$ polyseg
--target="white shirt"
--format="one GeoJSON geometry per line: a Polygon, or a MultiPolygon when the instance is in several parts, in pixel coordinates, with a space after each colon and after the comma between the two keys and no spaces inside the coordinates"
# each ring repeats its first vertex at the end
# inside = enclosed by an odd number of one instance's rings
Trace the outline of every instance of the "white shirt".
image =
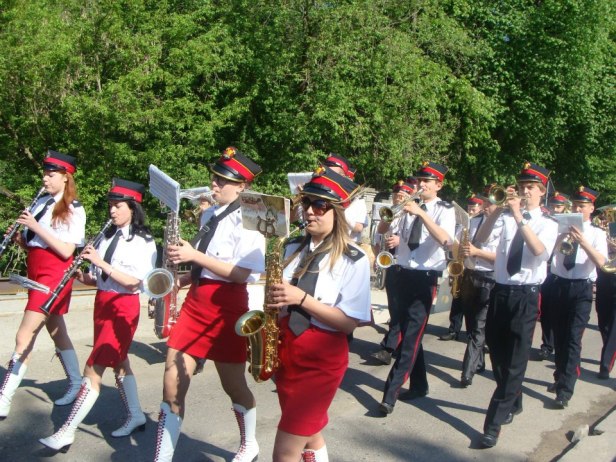
{"type": "Polygon", "coordinates": [[[518,228],[517,224],[513,216],[508,213],[503,213],[494,225],[503,227],[496,252],[495,271],[495,281],[500,284],[513,285],[532,285],[541,284],[547,276],[547,262],[553,250],[557,236],[558,223],[552,219],[543,215],[541,207],[537,207],[528,213],[532,216],[526,226],[529,226],[546,248],[541,255],[535,256],[524,242],[521,271],[511,277],[507,271],[507,263],[510,247],[518,228]]]}
{"type": "MultiPolygon", "coordinates": [[[[576,254],[575,265],[571,270],[567,270],[564,266],[565,256],[555,248],[551,266],[551,272],[560,277],[570,279],[588,279],[595,281],[597,277],[596,267],[584,249],[578,245],[578,249],[576,254]]],[[[588,240],[593,248],[597,250],[603,256],[607,257],[608,253],[607,248],[607,236],[605,231],[598,227],[593,225],[589,220],[583,223],[582,233],[587,241],[588,240]]]]}
{"type": "MultiPolygon", "coordinates": [[[[205,254],[227,263],[252,271],[246,282],[251,283],[258,281],[260,275],[265,269],[265,238],[257,231],[246,230],[242,224],[241,208],[228,215],[219,222],[214,235],[207,248],[205,254]]],[[[206,209],[201,216],[201,227],[205,224],[213,214],[219,215],[227,208],[229,204],[222,206],[216,206],[206,209]]],[[[228,282],[233,282],[229,279],[225,278],[202,267],[201,277],[228,282]]]]}
{"type": "MultiPolygon", "coordinates": [[[[417,219],[416,216],[411,216],[405,212],[404,215],[409,215],[404,224],[404,228],[400,235],[400,242],[397,253],[397,263],[406,268],[421,270],[432,270],[441,271],[445,269],[447,265],[446,254],[445,250],[429,233],[427,227],[423,224],[419,245],[415,250],[411,252],[408,243],[413,222],[417,219]]],[[[455,234],[455,211],[453,207],[447,203],[442,202],[438,197],[429,202],[425,203],[427,209],[426,212],[449,236],[448,241],[451,243],[455,234]]]]}
{"type": "MultiPolygon", "coordinates": [[[[502,228],[502,221],[498,220],[493,227],[488,237],[484,243],[480,244],[474,244],[473,239],[482,223],[486,218],[483,213],[471,218],[469,226],[469,240],[480,249],[488,252],[495,253],[498,245],[502,228]]],[[[494,270],[494,263],[479,257],[467,257],[465,260],[465,267],[479,271],[484,271],[488,272],[494,270]]]]}
{"type": "Polygon", "coordinates": [[[362,197],[352,201],[348,208],[344,209],[346,221],[351,229],[350,234],[351,239],[357,243],[361,243],[361,238],[362,232],[353,232],[352,229],[357,223],[361,223],[364,227],[368,225],[368,217],[365,199],[362,197]]]}
{"type": "MultiPolygon", "coordinates": [[[[78,203],[69,205],[70,214],[68,216],[68,223],[58,221],[52,225],[52,218],[53,210],[55,205],[50,205],[43,216],[37,221],[42,226],[58,239],[63,242],[73,244],[81,248],[85,243],[85,231],[86,215],[84,207],[78,203]]],[[[43,195],[36,203],[32,211],[32,215],[36,216],[45,206],[50,197],[49,195],[43,195]]],[[[26,244],[30,247],[35,247],[48,248],[47,244],[35,233],[35,237],[26,244]]],[[[55,203],[61,200],[63,196],[63,191],[54,196],[55,203]]],[[[28,228],[24,227],[23,233],[25,240],[25,234],[28,228]]]]}
{"type": "MultiPolygon", "coordinates": [[[[355,261],[344,254],[335,263],[333,270],[330,270],[330,260],[328,254],[319,262],[319,274],[313,297],[322,303],[338,308],[348,316],[360,321],[371,321],[370,272],[370,265],[369,260],[360,248],[353,246],[351,250],[355,250],[365,256],[355,261]]],[[[311,243],[284,268],[283,276],[286,280],[290,281],[305,252],[314,250],[311,243]]],[[[314,325],[323,329],[332,331],[336,330],[312,317],[310,322],[314,325]]],[[[299,242],[286,246],[285,255],[290,255],[297,250],[300,244],[299,242]]]]}
{"type": "MultiPolygon", "coordinates": [[[[121,233],[110,262],[111,266],[116,270],[129,275],[139,280],[143,280],[147,273],[155,267],[157,252],[154,239],[145,240],[142,236],[134,235],[131,240],[127,240],[129,237],[129,225],[120,229],[121,233]]],[[[91,269],[97,281],[97,288],[100,290],[125,294],[132,293],[140,293],[142,288],[131,292],[110,277],[103,281],[101,269],[95,265],[92,265],[91,269]]],[[[104,258],[106,251],[114,237],[115,233],[102,241],[98,248],[99,255],[104,258]]]]}

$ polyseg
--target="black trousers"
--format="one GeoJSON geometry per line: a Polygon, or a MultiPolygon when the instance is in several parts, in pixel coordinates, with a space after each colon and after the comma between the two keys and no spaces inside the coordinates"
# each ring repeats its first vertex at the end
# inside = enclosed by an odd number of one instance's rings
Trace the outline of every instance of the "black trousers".
{"type": "Polygon", "coordinates": [[[616,273],[609,274],[599,270],[596,286],[596,308],[598,319],[598,326],[602,338],[603,344],[600,361],[600,371],[606,372],[610,372],[613,368],[616,357],[616,273]]]}
{"type": "Polygon", "coordinates": [[[380,344],[380,347],[392,353],[397,348],[401,340],[400,320],[401,316],[400,312],[398,290],[398,281],[401,271],[401,265],[393,265],[386,269],[385,288],[388,301],[388,309],[390,318],[388,330],[380,344]]]}
{"type": "Polygon", "coordinates": [[[522,385],[527,366],[532,344],[532,338],[538,315],[539,293],[539,285],[512,286],[499,284],[495,284],[490,297],[490,303],[486,323],[486,340],[489,347],[496,387],[488,407],[484,424],[484,432],[495,436],[499,435],[501,426],[509,413],[521,410],[522,406],[522,385]]]}
{"type": "Polygon", "coordinates": [[[554,281],[555,276],[551,274],[548,274],[545,281],[541,284],[540,311],[540,320],[542,332],[542,341],[541,348],[546,350],[552,353],[554,350],[554,335],[549,312],[549,306],[553,303],[549,300],[550,294],[550,288],[554,281]]]}
{"type": "Polygon", "coordinates": [[[554,334],[555,371],[554,376],[557,396],[568,400],[572,397],[576,381],[580,373],[580,367],[583,334],[589,319],[592,303],[592,283],[589,279],[581,280],[571,280],[554,276],[549,288],[549,296],[550,304],[547,311],[554,334]]]}
{"type": "Polygon", "coordinates": [[[467,345],[462,366],[462,376],[472,378],[479,367],[483,367],[485,363],[484,342],[485,344],[485,328],[491,290],[494,286],[493,273],[468,270],[464,270],[463,279],[461,289],[461,298],[465,316],[469,325],[467,328],[468,336],[467,345]]]}
{"type": "Polygon", "coordinates": [[[402,340],[395,354],[395,359],[385,384],[383,402],[394,405],[402,387],[409,377],[411,382],[410,387],[423,391],[428,389],[427,377],[422,344],[423,335],[427,324],[438,279],[440,274],[434,271],[421,271],[402,268],[396,284],[400,310],[400,324],[402,340]]]}

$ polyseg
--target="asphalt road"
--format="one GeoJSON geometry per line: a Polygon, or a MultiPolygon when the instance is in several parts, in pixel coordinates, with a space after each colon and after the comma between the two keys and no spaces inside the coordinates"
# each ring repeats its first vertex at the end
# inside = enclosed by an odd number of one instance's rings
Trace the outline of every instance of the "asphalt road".
{"type": "MultiPolygon", "coordinates": [[[[432,314],[424,339],[430,386],[430,396],[409,403],[399,402],[393,414],[383,418],[377,411],[389,367],[376,365],[366,359],[379,342],[385,328],[384,293],[376,291],[372,293],[377,325],[358,329],[351,347],[350,366],[330,411],[330,423],[324,431],[331,461],[555,461],[570,448],[569,437],[581,425],[593,425],[616,406],[615,379],[600,381],[596,376],[601,343],[594,315],[584,337],[581,378],[568,408],[560,411],[552,407],[553,395],[545,391],[553,372],[553,362],[531,360],[524,384],[524,412],[503,429],[498,446],[492,449],[477,449],[485,413],[494,385],[489,362],[485,373],[477,375],[471,388],[461,389],[458,385],[465,344],[460,341],[442,342],[437,337],[447,330],[447,312],[432,314]]],[[[53,356],[52,344],[46,332],[40,335],[27,375],[14,399],[10,417],[0,423],[0,461],[149,461],[154,453],[156,423],[161,396],[165,342],[156,338],[144,303],[140,325],[130,352],[132,365],[136,373],[142,406],[148,418],[146,430],[129,438],[114,439],[109,434],[123,423],[123,408],[110,371],[104,378],[102,392],[92,412],[79,427],[75,442],[67,454],[55,454],[38,443],[37,439],[49,435],[62,425],[71,408],[54,406],[52,401],[62,394],[65,384],[60,364],[53,356]]],[[[238,445],[239,437],[230,402],[220,387],[213,364],[207,363],[204,372],[194,377],[188,397],[188,408],[174,461],[231,461],[238,445]]],[[[248,379],[258,403],[258,438],[261,448],[260,461],[270,460],[279,412],[275,390],[272,382],[257,384],[248,379]]],[[[91,291],[74,294],[73,306],[67,320],[81,365],[85,362],[92,344],[91,291]]],[[[22,296],[0,295],[0,371],[2,377],[14,345],[13,340],[25,302],[22,296]]],[[[610,461],[616,459],[616,439],[611,435],[601,450],[590,450],[580,456],[587,461],[610,461]]],[[[539,346],[540,328],[537,324],[534,347],[539,346]]],[[[608,438],[606,434],[588,438],[608,438]]]]}

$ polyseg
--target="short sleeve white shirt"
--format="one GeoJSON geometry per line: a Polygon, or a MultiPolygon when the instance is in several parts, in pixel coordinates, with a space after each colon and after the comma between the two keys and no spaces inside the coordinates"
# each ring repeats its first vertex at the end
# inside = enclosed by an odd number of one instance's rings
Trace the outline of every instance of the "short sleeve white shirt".
{"type": "MultiPolygon", "coordinates": [[[[70,213],[68,217],[68,222],[63,222],[57,221],[52,224],[53,205],[48,207],[45,213],[39,220],[39,224],[48,230],[55,237],[61,241],[67,243],[74,244],[78,247],[85,245],[85,231],[86,215],[84,207],[76,201],[69,206],[70,213]]],[[[38,199],[32,211],[32,215],[36,216],[45,206],[50,197],[48,194],[38,199]]],[[[28,247],[36,247],[47,248],[47,244],[36,234],[33,239],[28,242],[28,247]]],[[[63,193],[58,193],[54,198],[55,204],[62,199],[63,193]]],[[[26,227],[23,232],[25,237],[26,227]]]]}
{"type": "MultiPolygon", "coordinates": [[[[567,270],[564,266],[565,255],[564,255],[556,249],[551,264],[551,272],[560,277],[570,279],[588,279],[595,281],[597,277],[597,273],[596,266],[582,247],[578,245],[575,261],[575,265],[571,270],[567,270]]],[[[597,250],[600,254],[607,258],[608,254],[607,245],[607,236],[604,230],[594,225],[589,221],[583,223],[583,227],[582,231],[585,239],[589,241],[592,247],[597,250]]]]}

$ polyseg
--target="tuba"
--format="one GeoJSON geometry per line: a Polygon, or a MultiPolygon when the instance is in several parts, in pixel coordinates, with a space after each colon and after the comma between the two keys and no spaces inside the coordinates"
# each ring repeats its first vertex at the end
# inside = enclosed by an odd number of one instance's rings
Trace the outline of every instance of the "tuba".
{"type": "Polygon", "coordinates": [[[272,285],[282,283],[283,263],[283,253],[284,245],[288,238],[280,238],[276,237],[268,242],[268,251],[266,255],[266,275],[264,305],[264,310],[251,310],[241,316],[236,323],[235,332],[240,336],[247,337],[248,343],[248,349],[249,371],[256,382],[262,382],[270,379],[279,366],[279,358],[278,354],[279,342],[278,309],[268,307],[270,300],[269,290],[272,285]]]}

